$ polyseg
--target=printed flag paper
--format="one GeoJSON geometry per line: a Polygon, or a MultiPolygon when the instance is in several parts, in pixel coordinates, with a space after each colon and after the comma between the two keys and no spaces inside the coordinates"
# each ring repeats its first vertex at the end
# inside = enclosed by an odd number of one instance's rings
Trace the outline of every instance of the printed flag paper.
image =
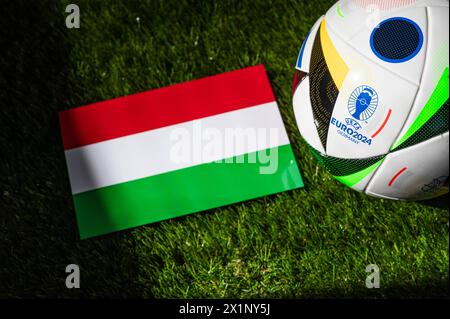
{"type": "Polygon", "coordinates": [[[86,238],[155,222],[301,187],[303,184],[275,98],[263,65],[244,69],[76,108],[61,112],[59,116],[63,142],[77,220],[81,238],[86,238]]]}

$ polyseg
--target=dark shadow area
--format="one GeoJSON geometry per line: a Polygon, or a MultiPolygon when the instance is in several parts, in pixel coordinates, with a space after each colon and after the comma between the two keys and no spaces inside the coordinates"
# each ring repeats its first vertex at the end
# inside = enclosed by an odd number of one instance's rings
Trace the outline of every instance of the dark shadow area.
{"type": "Polygon", "coordinates": [[[426,206],[435,207],[433,208],[449,209],[449,194],[447,193],[448,194],[432,199],[423,201],[419,201],[418,203],[426,206]]]}
{"type": "Polygon", "coordinates": [[[95,240],[79,240],[77,227],[58,122],[58,112],[77,105],[71,96],[83,96],[69,75],[71,67],[70,50],[67,34],[70,30],[65,27],[65,7],[58,1],[9,1],[2,4],[0,16],[0,44],[3,49],[0,55],[0,250],[0,297],[113,297],[138,295],[138,287],[135,283],[136,267],[128,234],[115,234],[95,240]],[[80,266],[82,289],[67,289],[65,283],[67,274],[65,270],[67,265],[73,263],[80,266]]]}
{"type": "MultiPolygon", "coordinates": [[[[388,299],[392,298],[397,299],[448,299],[450,295],[449,288],[449,280],[437,280],[424,283],[419,283],[416,285],[407,284],[403,285],[391,285],[383,286],[382,279],[380,282],[380,288],[371,288],[371,289],[364,287],[364,282],[362,282],[361,287],[355,287],[350,290],[347,290],[331,288],[329,290],[315,291],[311,291],[309,296],[304,299],[327,299],[331,298],[344,299],[388,299]]],[[[292,298],[288,296],[285,298],[292,298]]]]}

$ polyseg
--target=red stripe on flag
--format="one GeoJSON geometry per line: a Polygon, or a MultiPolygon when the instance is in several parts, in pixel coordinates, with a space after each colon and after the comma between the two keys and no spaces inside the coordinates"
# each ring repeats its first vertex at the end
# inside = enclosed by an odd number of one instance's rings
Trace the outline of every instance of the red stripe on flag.
{"type": "Polygon", "coordinates": [[[145,92],[96,103],[60,112],[59,116],[64,148],[69,149],[129,135],[214,115],[275,101],[274,96],[263,65],[259,65],[243,69],[145,92]]]}

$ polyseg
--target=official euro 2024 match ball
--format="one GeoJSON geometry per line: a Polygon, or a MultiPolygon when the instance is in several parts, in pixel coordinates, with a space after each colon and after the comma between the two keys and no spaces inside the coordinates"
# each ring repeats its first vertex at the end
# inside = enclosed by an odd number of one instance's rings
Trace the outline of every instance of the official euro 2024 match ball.
{"type": "Polygon", "coordinates": [[[433,198],[448,192],[449,154],[449,2],[444,0],[349,0],[338,2],[313,25],[299,52],[293,84],[293,108],[300,133],[317,159],[337,180],[354,189],[377,197],[393,199],[418,200],[433,198]]]}

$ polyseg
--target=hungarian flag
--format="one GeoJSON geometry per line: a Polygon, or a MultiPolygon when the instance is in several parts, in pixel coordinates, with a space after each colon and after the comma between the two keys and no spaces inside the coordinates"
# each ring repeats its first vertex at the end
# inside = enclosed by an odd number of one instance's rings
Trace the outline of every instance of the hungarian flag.
{"type": "Polygon", "coordinates": [[[260,65],[244,69],[76,108],[61,112],[59,117],[66,160],[81,239],[163,220],[301,187],[303,183],[269,82],[264,67],[260,65]]]}

